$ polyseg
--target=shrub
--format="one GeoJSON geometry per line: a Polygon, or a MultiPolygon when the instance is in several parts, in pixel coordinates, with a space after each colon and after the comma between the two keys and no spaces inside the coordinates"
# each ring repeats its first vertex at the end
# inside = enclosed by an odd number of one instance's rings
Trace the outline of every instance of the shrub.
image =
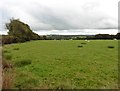
{"type": "Polygon", "coordinates": [[[5,35],[3,35],[2,38],[2,44],[6,44],[17,43],[18,38],[13,36],[5,35]]]}
{"type": "Polygon", "coordinates": [[[114,48],[114,46],[108,46],[108,48],[114,48]]]}
{"type": "Polygon", "coordinates": [[[21,67],[31,64],[31,60],[27,59],[24,59],[15,63],[15,66],[20,67],[21,67]]]}

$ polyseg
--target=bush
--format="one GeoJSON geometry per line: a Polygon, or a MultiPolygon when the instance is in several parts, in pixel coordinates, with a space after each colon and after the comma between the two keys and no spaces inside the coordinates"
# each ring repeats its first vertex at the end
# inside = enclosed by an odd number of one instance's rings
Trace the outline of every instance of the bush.
{"type": "Polygon", "coordinates": [[[2,44],[6,44],[17,43],[18,41],[17,42],[18,38],[17,37],[6,35],[2,35],[2,44]]]}
{"type": "Polygon", "coordinates": [[[10,23],[8,23],[6,24],[6,28],[9,30],[8,35],[2,35],[2,44],[6,44],[17,43],[21,43],[32,40],[39,40],[40,38],[41,37],[37,34],[33,32],[32,31],[28,25],[22,22],[18,19],[10,19],[10,23]]]}
{"type": "Polygon", "coordinates": [[[15,66],[20,67],[21,67],[31,64],[31,60],[27,59],[24,59],[15,63],[15,66]]]}

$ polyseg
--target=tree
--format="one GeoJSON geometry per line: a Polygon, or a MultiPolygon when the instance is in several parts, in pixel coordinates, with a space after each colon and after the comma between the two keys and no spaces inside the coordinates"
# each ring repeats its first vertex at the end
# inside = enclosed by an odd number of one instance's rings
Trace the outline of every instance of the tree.
{"type": "Polygon", "coordinates": [[[31,40],[35,39],[33,40],[37,39],[40,39],[40,36],[37,34],[33,32],[32,31],[29,26],[29,25],[26,24],[22,22],[18,19],[16,19],[12,18],[11,20],[10,18],[10,23],[6,23],[6,28],[9,30],[8,35],[12,36],[17,37],[19,42],[22,42],[31,40]]]}
{"type": "Polygon", "coordinates": [[[120,39],[120,33],[117,33],[116,36],[117,39],[120,39]]]}

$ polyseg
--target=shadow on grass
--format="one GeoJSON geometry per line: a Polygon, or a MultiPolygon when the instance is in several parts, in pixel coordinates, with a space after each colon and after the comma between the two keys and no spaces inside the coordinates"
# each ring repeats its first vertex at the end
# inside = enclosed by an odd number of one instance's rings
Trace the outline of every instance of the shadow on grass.
{"type": "Polygon", "coordinates": [[[79,48],[84,46],[81,45],[78,46],[79,48]]]}
{"type": "Polygon", "coordinates": [[[114,46],[108,46],[108,48],[114,48],[114,46]]]}

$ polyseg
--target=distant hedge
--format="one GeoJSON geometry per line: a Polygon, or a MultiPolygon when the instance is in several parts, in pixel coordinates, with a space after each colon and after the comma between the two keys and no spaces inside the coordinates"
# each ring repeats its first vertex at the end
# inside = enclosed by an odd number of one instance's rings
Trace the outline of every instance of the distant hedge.
{"type": "Polygon", "coordinates": [[[2,44],[8,44],[21,42],[25,42],[26,40],[25,39],[21,39],[17,37],[8,35],[2,35],[2,44]]]}

